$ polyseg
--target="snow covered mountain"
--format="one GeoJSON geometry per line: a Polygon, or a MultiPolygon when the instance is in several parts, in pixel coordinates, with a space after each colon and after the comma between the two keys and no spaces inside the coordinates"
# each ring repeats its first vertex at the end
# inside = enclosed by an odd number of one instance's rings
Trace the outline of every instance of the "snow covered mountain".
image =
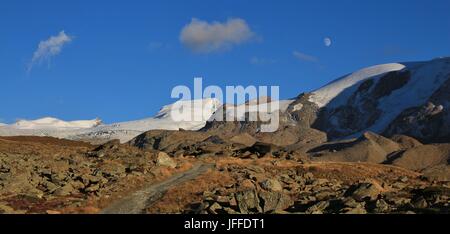
{"type": "Polygon", "coordinates": [[[22,120],[10,125],[0,126],[0,136],[34,135],[39,136],[48,136],[78,140],[83,140],[95,142],[102,142],[113,139],[118,139],[125,142],[142,133],[147,131],[156,129],[163,130],[177,130],[181,129],[190,130],[197,130],[203,127],[206,122],[221,104],[217,99],[203,99],[205,100],[179,101],[173,104],[165,106],[159,111],[155,117],[140,120],[109,124],[104,124],[98,119],[92,120],[67,122],[57,119],[49,117],[32,121],[22,120]],[[178,116],[172,116],[173,112],[178,116]],[[200,116],[203,112],[205,116],[200,116]],[[188,117],[192,117],[190,121],[188,117]],[[182,121],[175,121],[178,119],[182,121]]]}
{"type": "MultiPolygon", "coordinates": [[[[297,98],[286,100],[275,100],[279,107],[265,113],[272,116],[275,111],[280,111],[280,128],[270,137],[277,140],[281,144],[292,144],[298,142],[321,142],[329,140],[358,137],[367,130],[389,136],[400,134],[409,135],[426,142],[450,142],[450,58],[439,58],[430,61],[422,62],[392,63],[368,67],[342,77],[314,91],[300,94],[297,98]]],[[[134,121],[111,124],[103,124],[98,119],[94,120],[67,122],[52,118],[46,118],[33,121],[19,121],[13,125],[0,126],[0,136],[23,135],[51,136],[71,139],[103,142],[107,140],[118,139],[125,142],[148,130],[199,130],[233,134],[244,132],[257,136],[267,137],[267,134],[260,133],[261,123],[253,122],[247,119],[251,112],[259,111],[260,104],[274,101],[267,97],[263,97],[237,106],[228,104],[222,105],[217,99],[209,99],[190,101],[181,101],[163,107],[155,117],[134,121]],[[247,112],[235,117],[235,110],[242,106],[248,107],[247,112]],[[220,117],[231,117],[239,119],[233,122],[222,121],[220,117]]]]}
{"type": "MultiPolygon", "coordinates": [[[[423,62],[391,63],[365,68],[337,79],[322,87],[311,92],[301,94],[292,100],[280,101],[280,126],[274,136],[284,137],[285,142],[314,142],[358,137],[367,131],[388,135],[403,134],[415,137],[426,142],[432,142],[449,141],[450,135],[450,58],[440,58],[429,61],[423,62]]],[[[247,120],[246,116],[252,111],[251,107],[248,112],[243,114],[241,119],[233,123],[213,120],[204,127],[201,131],[208,131],[227,132],[231,135],[244,132],[257,136],[265,137],[259,130],[260,123],[255,123],[247,120]]],[[[214,114],[228,116],[233,113],[236,106],[226,106],[224,111],[214,114]]]]}
{"type": "MultiPolygon", "coordinates": [[[[398,134],[407,134],[422,139],[437,135],[413,130],[406,126],[399,129],[397,125],[414,112],[413,109],[421,110],[424,105],[432,116],[438,117],[441,124],[434,123],[447,130],[437,134],[443,136],[448,135],[449,129],[445,122],[449,120],[448,115],[449,107],[450,58],[440,58],[425,62],[399,63],[380,65],[360,70],[337,80],[321,88],[310,93],[309,100],[320,108],[316,121],[312,126],[327,133],[330,138],[335,138],[357,136],[366,130],[389,135],[398,134]],[[397,124],[392,123],[396,120],[397,124]]],[[[432,131],[436,126],[428,126],[426,118],[421,118],[423,131],[432,131]]]]}

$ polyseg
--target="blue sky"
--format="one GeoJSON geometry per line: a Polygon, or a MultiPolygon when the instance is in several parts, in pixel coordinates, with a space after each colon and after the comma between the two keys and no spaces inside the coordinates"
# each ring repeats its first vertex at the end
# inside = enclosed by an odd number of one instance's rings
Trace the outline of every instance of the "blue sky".
{"type": "Polygon", "coordinates": [[[206,1],[99,1],[1,0],[0,5],[0,122],[12,122],[19,118],[32,119],[48,116],[52,116],[66,120],[101,118],[106,122],[113,122],[137,119],[154,115],[161,106],[176,101],[169,96],[172,88],[177,85],[192,85],[194,76],[203,76],[205,85],[280,85],[280,98],[288,98],[319,87],[332,80],[362,67],[389,62],[427,60],[450,54],[450,0],[348,1],[298,1],[228,1],[224,0],[206,1]],[[196,23],[206,24],[209,28],[199,33],[192,27],[189,35],[181,36],[183,28],[192,26],[196,23]],[[50,41],[51,36],[59,47],[44,47],[38,50],[40,42],[50,41]],[[324,37],[331,37],[332,45],[328,47],[324,45],[324,37]],[[216,43],[213,47],[201,47],[203,42],[216,43]],[[63,30],[67,40],[57,40],[63,30]],[[221,29],[229,31],[222,35],[221,29]]]}

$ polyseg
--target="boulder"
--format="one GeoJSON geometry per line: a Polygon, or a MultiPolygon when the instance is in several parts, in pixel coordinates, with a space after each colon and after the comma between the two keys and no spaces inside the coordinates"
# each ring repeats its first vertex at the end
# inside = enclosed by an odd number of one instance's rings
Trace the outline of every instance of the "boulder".
{"type": "Polygon", "coordinates": [[[270,191],[279,192],[283,190],[283,188],[281,184],[278,180],[274,179],[267,179],[260,183],[261,187],[266,190],[270,191]]]}
{"type": "Polygon", "coordinates": [[[75,191],[75,190],[71,184],[68,184],[64,185],[64,186],[57,189],[53,192],[53,195],[60,196],[66,196],[74,193],[75,191]]]}
{"type": "Polygon", "coordinates": [[[92,192],[96,192],[100,189],[100,185],[98,184],[94,184],[90,186],[85,189],[85,192],[89,192],[88,193],[92,192]]]}
{"type": "Polygon", "coordinates": [[[47,192],[52,193],[57,189],[59,188],[58,186],[51,182],[47,181],[46,180],[43,184],[44,187],[46,188],[47,192]]]}
{"type": "Polygon", "coordinates": [[[210,206],[209,205],[208,212],[210,214],[218,214],[218,211],[222,209],[222,207],[219,203],[215,202],[210,206]]]}
{"type": "Polygon", "coordinates": [[[157,155],[156,162],[157,166],[163,166],[171,168],[175,168],[177,165],[177,164],[167,153],[163,152],[159,152],[157,155]]]}
{"type": "Polygon", "coordinates": [[[112,177],[122,177],[126,175],[126,166],[123,165],[118,163],[105,163],[107,164],[102,164],[99,168],[99,169],[105,177],[109,178],[112,177]]]}
{"type": "Polygon", "coordinates": [[[351,197],[347,197],[342,200],[342,202],[345,207],[354,208],[364,207],[365,206],[365,202],[359,202],[357,201],[351,197]]]}
{"type": "Polygon", "coordinates": [[[328,201],[321,201],[309,207],[306,211],[307,214],[322,214],[324,210],[328,208],[330,204],[330,202],[328,201]]]}
{"type": "Polygon", "coordinates": [[[352,208],[345,212],[345,214],[367,214],[367,212],[365,208],[363,207],[359,207],[355,208],[352,208]]]}
{"type": "Polygon", "coordinates": [[[84,189],[85,187],[85,185],[80,181],[71,181],[69,184],[76,190],[84,189]]]}
{"type": "Polygon", "coordinates": [[[82,181],[85,186],[89,186],[90,184],[94,184],[103,183],[107,182],[107,179],[106,179],[100,175],[95,175],[97,176],[91,175],[85,174],[87,175],[82,175],[81,178],[82,181]]]}
{"type": "Polygon", "coordinates": [[[418,198],[414,200],[412,204],[414,208],[416,208],[423,209],[428,207],[428,204],[426,200],[422,197],[418,197],[418,198]]]}
{"type": "Polygon", "coordinates": [[[240,214],[238,212],[228,207],[223,207],[223,211],[227,214],[240,214]]]}
{"type": "Polygon", "coordinates": [[[277,211],[284,210],[288,208],[294,204],[294,203],[290,196],[286,194],[279,192],[274,192],[261,191],[258,195],[263,203],[263,207],[262,208],[264,213],[267,213],[273,211],[277,211]]]}
{"type": "Polygon", "coordinates": [[[351,186],[347,192],[350,193],[353,198],[357,201],[363,201],[367,199],[371,200],[375,200],[382,191],[382,187],[377,184],[373,183],[361,183],[351,186]]]}
{"type": "Polygon", "coordinates": [[[248,179],[245,179],[241,181],[238,184],[238,189],[243,190],[254,189],[256,188],[254,182],[253,184],[252,180],[248,179]]]}
{"type": "Polygon", "coordinates": [[[262,209],[259,204],[260,204],[260,201],[257,194],[256,190],[246,190],[236,193],[236,196],[235,194],[236,199],[240,212],[244,214],[253,213],[261,213],[262,209]]]}
{"type": "Polygon", "coordinates": [[[385,200],[381,199],[380,199],[375,202],[375,207],[374,212],[377,213],[385,213],[389,211],[390,210],[390,206],[389,205],[385,200]]]}
{"type": "Polygon", "coordinates": [[[51,182],[59,186],[63,186],[65,183],[64,179],[65,181],[66,175],[64,173],[60,172],[54,172],[56,173],[52,173],[51,178],[51,182]]]}

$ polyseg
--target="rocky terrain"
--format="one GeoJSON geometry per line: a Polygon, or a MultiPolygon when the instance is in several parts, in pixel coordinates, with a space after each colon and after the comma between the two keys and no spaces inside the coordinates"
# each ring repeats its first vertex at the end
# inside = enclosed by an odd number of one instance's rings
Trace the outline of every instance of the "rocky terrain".
{"type": "Polygon", "coordinates": [[[264,213],[287,214],[317,214],[336,213],[355,214],[378,213],[449,213],[449,184],[441,182],[431,182],[417,173],[395,167],[360,163],[324,163],[302,164],[280,160],[254,160],[224,159],[218,161],[216,170],[210,172],[190,182],[169,190],[163,198],[146,211],[150,213],[185,213],[208,214],[245,214],[264,213]]]}
{"type": "Polygon", "coordinates": [[[128,143],[146,150],[162,150],[175,157],[186,155],[193,155],[200,160],[215,163],[215,169],[192,181],[169,190],[163,198],[146,211],[154,213],[320,213],[449,213],[449,194],[450,188],[448,168],[449,157],[448,144],[440,144],[424,145],[413,138],[397,134],[392,140],[368,131],[359,138],[345,141],[307,144],[303,143],[285,146],[260,141],[246,133],[227,138],[216,135],[210,135],[206,132],[189,133],[185,132],[149,132],[128,143]],[[191,141],[181,141],[187,138],[191,141]]]}
{"type": "Polygon", "coordinates": [[[0,213],[96,213],[106,204],[148,183],[150,184],[164,179],[176,173],[190,168],[189,158],[180,163],[161,152],[145,152],[126,145],[122,145],[117,141],[113,141],[100,146],[96,146],[85,143],[51,138],[29,137],[9,137],[0,139],[0,213]]]}
{"type": "MultiPolygon", "coordinates": [[[[332,213],[449,213],[450,173],[450,58],[441,58],[425,62],[384,64],[363,69],[342,77],[314,91],[301,94],[290,100],[273,100],[267,97],[249,101],[239,105],[248,108],[246,112],[233,121],[222,121],[238,106],[229,104],[220,106],[215,99],[200,100],[207,105],[209,121],[173,123],[169,106],[164,107],[156,117],[145,120],[106,125],[101,124],[98,120],[66,122],[48,118],[38,121],[23,121],[19,124],[0,126],[0,150],[0,213],[127,213],[206,213],[210,214],[231,213],[304,213],[309,214],[332,213]],[[279,128],[272,132],[261,131],[262,121],[250,121],[249,117],[258,105],[277,101],[280,108],[261,113],[267,115],[279,114],[279,128]],[[71,139],[30,136],[16,136],[25,135],[52,136],[71,139]]],[[[201,110],[189,108],[190,102],[181,102],[189,110],[186,114],[200,114],[201,110]]]]}
{"type": "Polygon", "coordinates": [[[423,144],[413,138],[399,135],[390,139],[368,132],[358,139],[327,143],[316,143],[284,146],[262,141],[245,133],[229,138],[205,132],[175,131],[149,131],[122,145],[118,140],[98,145],[52,138],[28,137],[0,137],[0,213],[95,213],[118,210],[113,207],[120,205],[120,210],[139,210],[144,213],[206,213],[211,214],[230,213],[275,213],[279,214],[296,213],[314,214],[329,213],[363,214],[368,213],[449,213],[450,182],[448,178],[449,144],[423,144]],[[194,175],[178,180],[180,173],[196,170],[194,165],[212,165],[194,175]],[[139,206],[134,205],[134,191],[139,195],[139,206]]]}

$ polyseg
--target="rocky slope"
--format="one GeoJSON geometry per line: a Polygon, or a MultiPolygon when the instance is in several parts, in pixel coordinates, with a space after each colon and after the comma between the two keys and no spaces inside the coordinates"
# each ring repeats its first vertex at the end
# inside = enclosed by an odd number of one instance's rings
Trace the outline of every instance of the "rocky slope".
{"type": "Polygon", "coordinates": [[[143,151],[126,145],[122,145],[117,141],[110,142],[99,146],[95,146],[87,143],[44,137],[0,137],[0,213],[97,213],[103,206],[146,183],[152,183],[166,178],[172,174],[186,169],[184,165],[189,166],[188,159],[178,162],[161,152],[151,151],[143,151]]]}
{"type": "MultiPolygon", "coordinates": [[[[128,144],[144,150],[158,150],[163,151],[175,157],[188,155],[198,157],[226,157],[231,156],[246,159],[256,159],[266,157],[272,157],[305,162],[361,162],[397,165],[418,172],[435,179],[450,181],[449,169],[450,155],[447,144],[430,144],[424,145],[412,137],[401,135],[396,135],[391,138],[387,138],[372,132],[366,132],[357,138],[345,140],[327,142],[313,141],[307,142],[295,141],[291,144],[287,143],[291,139],[280,137],[279,133],[266,133],[265,138],[259,134],[253,135],[246,132],[235,133],[232,137],[229,132],[203,131],[194,132],[186,131],[150,131],[131,140],[128,144]]],[[[293,139],[299,139],[294,134],[293,139]]]]}
{"type": "Polygon", "coordinates": [[[431,183],[423,178],[418,174],[400,168],[380,165],[359,163],[335,163],[301,164],[272,159],[249,160],[229,159],[216,160],[216,169],[205,174],[192,181],[183,184],[168,191],[164,197],[146,211],[150,213],[183,213],[206,214],[253,214],[257,213],[286,214],[333,214],[402,213],[448,213],[450,210],[448,197],[450,190],[447,183],[431,183]]]}
{"type": "Polygon", "coordinates": [[[135,138],[127,144],[121,144],[118,140],[99,145],[51,138],[29,137],[14,137],[0,138],[0,213],[96,213],[136,191],[145,191],[146,187],[170,181],[176,173],[189,170],[193,164],[215,165],[208,170],[165,191],[143,209],[150,213],[207,213],[211,214],[228,213],[304,213],[309,214],[332,213],[449,213],[449,202],[448,165],[450,148],[448,144],[422,144],[412,138],[398,135],[390,139],[368,132],[359,138],[345,141],[324,143],[298,144],[282,146],[260,141],[249,134],[244,133],[228,138],[204,132],[176,131],[160,131],[150,131],[135,138]]]}

